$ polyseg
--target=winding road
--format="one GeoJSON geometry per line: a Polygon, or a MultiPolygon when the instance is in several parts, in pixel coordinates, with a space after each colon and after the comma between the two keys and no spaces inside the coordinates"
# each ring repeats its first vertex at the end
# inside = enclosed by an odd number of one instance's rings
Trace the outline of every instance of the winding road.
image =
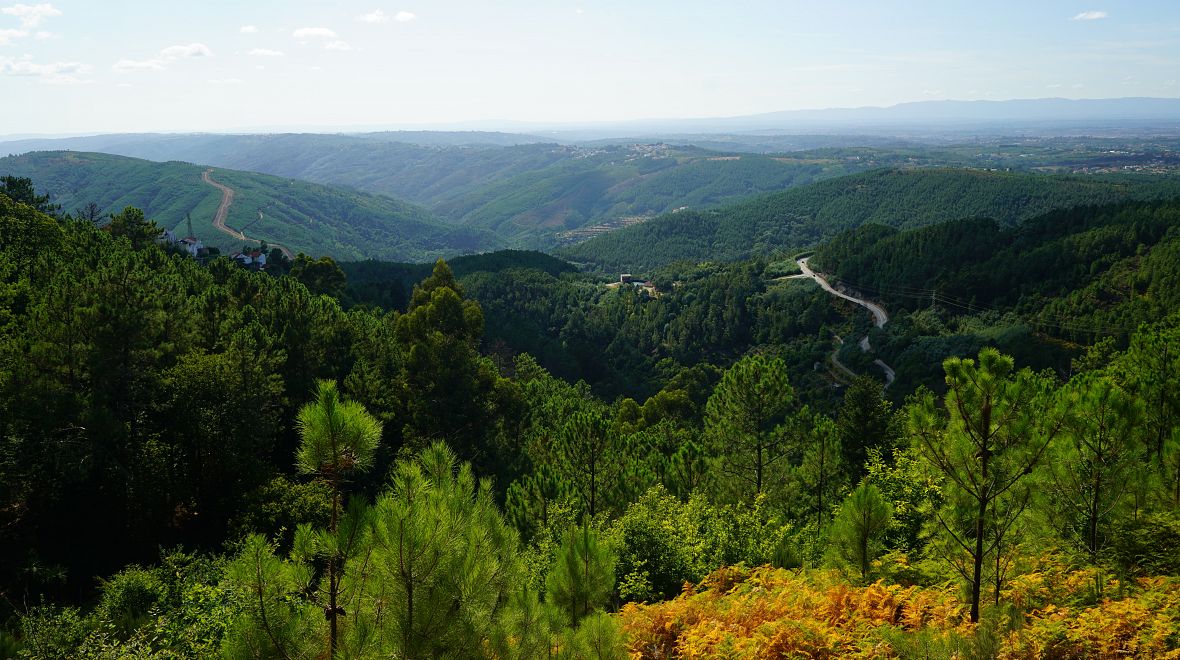
{"type": "MultiPolygon", "coordinates": [[[[885,310],[879,305],[870,301],[851,296],[832,287],[825,278],[813,271],[807,264],[809,257],[804,257],[797,261],[802,273],[802,277],[809,278],[817,282],[823,290],[835,296],[849,301],[866,308],[873,315],[875,327],[882,328],[888,321],[888,316],[885,310]]],[[[875,359],[873,363],[881,369],[885,377],[885,387],[889,387],[897,377],[895,371],[880,359],[875,359]]],[[[867,334],[858,343],[863,352],[872,352],[867,334]]],[[[833,361],[847,372],[852,373],[835,359],[833,361]]],[[[837,336],[838,341],[842,344],[842,340],[837,336]]]]}
{"type": "MultiPolygon", "coordinates": [[[[247,237],[244,233],[227,226],[225,222],[229,209],[233,202],[235,193],[233,189],[215,181],[211,176],[213,169],[209,168],[203,172],[202,177],[204,182],[222,191],[222,198],[213,220],[214,228],[239,240],[247,242],[261,242],[260,240],[247,237]]],[[[287,247],[277,244],[267,242],[271,247],[278,248],[289,259],[294,259],[294,254],[287,247]]],[[[259,220],[262,216],[261,211],[259,211],[259,220]]]]}

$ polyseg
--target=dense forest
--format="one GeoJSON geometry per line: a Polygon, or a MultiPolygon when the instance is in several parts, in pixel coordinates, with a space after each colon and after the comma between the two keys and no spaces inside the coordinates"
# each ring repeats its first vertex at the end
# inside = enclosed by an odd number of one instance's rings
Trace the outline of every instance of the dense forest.
{"type": "Polygon", "coordinates": [[[734,260],[811,247],[840,231],[874,223],[903,229],[968,218],[987,217],[1008,226],[1060,208],[1134,200],[1173,199],[1180,191],[1175,179],[1165,177],[1121,175],[1079,177],[966,169],[922,168],[901,170],[879,169],[756,197],[715,209],[672,213],[645,223],[606,234],[560,251],[561,256],[609,271],[645,271],[680,260],[734,260]]]}
{"type": "MultiPolygon", "coordinates": [[[[451,254],[500,246],[495,237],[485,231],[448,226],[426,209],[391,198],[249,172],[218,169],[209,173],[213,180],[235,191],[224,224],[245,234],[289,247],[292,251],[344,259],[380,258],[390,260],[415,260],[439,253],[451,254]]],[[[213,227],[211,222],[222,200],[222,191],[202,179],[206,167],[180,162],[162,163],[103,154],[67,152],[39,152],[0,159],[0,174],[29,178],[51,193],[54,202],[70,212],[98,218],[134,205],[163,227],[185,236],[192,235],[227,254],[241,247],[243,241],[213,227]]]]}
{"type": "MultiPolygon", "coordinates": [[[[297,134],[224,136],[135,136],[38,141],[12,143],[10,148],[84,149],[154,160],[175,170],[177,160],[328,185],[336,196],[354,196],[353,205],[370,206],[380,199],[409,221],[440,220],[466,229],[460,234],[486,239],[483,243],[438,242],[436,251],[451,254],[502,247],[547,248],[556,245],[561,232],[629,217],[647,217],[685,207],[709,207],[757,193],[768,192],[865,169],[872,164],[856,156],[813,158],[782,158],[751,154],[723,154],[687,145],[647,144],[568,145],[549,143],[504,145],[481,143],[477,134],[470,145],[414,144],[397,140],[422,140],[422,136],[377,133],[362,136],[297,134]],[[371,194],[358,196],[352,189],[371,194]]],[[[38,167],[0,162],[0,173],[33,178],[56,196],[94,195],[94,187],[77,188],[70,174],[51,167],[41,159],[38,167]]],[[[145,161],[109,157],[104,162],[108,181],[125,181],[106,190],[133,190],[143,184],[145,161]]],[[[377,257],[390,260],[422,258],[421,254],[379,252],[376,248],[358,253],[330,252],[344,258],[377,257]]],[[[272,192],[274,178],[249,175],[263,192],[272,192]]],[[[120,203],[150,207],[155,198],[142,195],[120,203]]],[[[170,207],[144,208],[165,218],[170,207]]],[[[315,245],[317,255],[332,245],[315,245]]],[[[522,142],[537,142],[537,138],[519,137],[522,142]]],[[[305,190],[325,187],[299,184],[305,190]]],[[[329,236],[339,229],[324,226],[329,236]]],[[[104,157],[93,154],[84,157],[94,160],[104,157]]]]}
{"type": "Polygon", "coordinates": [[[571,657],[1058,657],[1165,656],[1180,651],[1180,350],[1180,315],[1175,304],[1176,202],[1135,202],[1053,211],[1015,225],[1013,217],[902,229],[867,223],[818,248],[812,265],[886,303],[893,318],[872,329],[863,311],[796,277],[794,261],[674,264],[650,272],[651,287],[614,286],[538,252],[502,252],[422,265],[298,258],[287,268],[253,272],[220,258],[205,265],[159,242],[160,227],[133,208],[96,222],[59,209],[26,179],[4,178],[0,203],[0,657],[61,658],[571,657]],[[885,388],[850,341],[840,350],[832,337],[865,334],[899,377],[885,388]],[[833,347],[861,376],[849,379],[831,367],[833,347]]]}

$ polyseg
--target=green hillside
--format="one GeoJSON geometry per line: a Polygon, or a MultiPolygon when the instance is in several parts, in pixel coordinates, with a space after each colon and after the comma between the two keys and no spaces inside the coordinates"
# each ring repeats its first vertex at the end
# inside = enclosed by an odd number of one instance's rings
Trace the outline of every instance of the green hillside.
{"type": "MultiPolygon", "coordinates": [[[[329,255],[341,259],[377,258],[395,260],[419,260],[495,247],[495,240],[485,232],[448,227],[423,208],[391,198],[261,174],[219,169],[211,174],[216,181],[236,191],[225,224],[249,236],[315,255],[329,255]]],[[[202,180],[205,167],[179,162],[162,163],[105,154],[65,152],[37,152],[0,159],[0,174],[30,178],[68,212],[94,201],[105,213],[136,205],[163,227],[187,234],[186,217],[191,215],[194,233],[208,244],[227,250],[239,250],[243,242],[217,230],[212,223],[223,193],[202,180]]]]}
{"type": "MultiPolygon", "coordinates": [[[[405,309],[414,284],[430,276],[434,263],[403,263],[373,260],[340,262],[340,266],[346,275],[349,302],[379,305],[386,309],[405,309]]],[[[526,271],[556,278],[565,273],[577,273],[577,268],[565,261],[541,252],[513,250],[501,250],[492,252],[457,257],[447,261],[456,276],[462,278],[478,273],[511,279],[505,271],[526,271]]]]}
{"type": "MultiPolygon", "coordinates": [[[[752,154],[727,154],[695,147],[629,143],[611,145],[507,144],[414,144],[396,141],[414,139],[398,132],[357,135],[317,134],[237,135],[130,135],[26,142],[32,148],[72,148],[163,161],[183,161],[346,187],[419,203],[447,222],[492,230],[515,247],[548,248],[558,244],[561,231],[597,225],[626,216],[652,216],[684,207],[698,208],[879,166],[881,154],[856,152],[770,157],[752,154]]],[[[22,148],[26,143],[12,143],[12,148],[22,148]]]]}
{"type": "Polygon", "coordinates": [[[610,233],[561,250],[560,254],[576,262],[594,264],[606,270],[645,270],[678,260],[728,260],[810,246],[847,229],[871,223],[897,228],[909,228],[965,218],[988,217],[1008,226],[1058,208],[1133,200],[1163,199],[1180,196],[1180,179],[1148,176],[1061,176],[939,168],[935,169],[882,169],[825,181],[706,211],[690,210],[663,216],[649,222],[610,233]]]}

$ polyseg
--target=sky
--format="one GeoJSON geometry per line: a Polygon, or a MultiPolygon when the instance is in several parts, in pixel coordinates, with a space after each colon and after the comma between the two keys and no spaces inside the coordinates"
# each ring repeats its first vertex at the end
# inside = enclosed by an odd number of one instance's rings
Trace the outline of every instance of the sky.
{"type": "Polygon", "coordinates": [[[725,117],[782,110],[893,105],[900,102],[943,99],[1180,97],[1180,1],[1166,0],[1078,2],[1070,0],[531,0],[235,0],[55,0],[50,3],[0,1],[0,135],[156,131],[209,131],[483,127],[465,122],[583,123],[660,118],[725,117]]]}

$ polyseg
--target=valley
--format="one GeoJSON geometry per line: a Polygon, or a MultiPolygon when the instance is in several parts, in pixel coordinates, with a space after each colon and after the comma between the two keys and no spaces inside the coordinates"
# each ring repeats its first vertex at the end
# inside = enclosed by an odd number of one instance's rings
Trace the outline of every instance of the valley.
{"type": "Polygon", "coordinates": [[[1180,183],[1170,136],[965,134],[917,135],[663,134],[650,141],[605,136],[437,131],[340,134],[148,134],[21,141],[22,153],[0,158],[0,658],[412,657],[575,658],[804,657],[1168,657],[1180,652],[1180,301],[1180,183]]]}

